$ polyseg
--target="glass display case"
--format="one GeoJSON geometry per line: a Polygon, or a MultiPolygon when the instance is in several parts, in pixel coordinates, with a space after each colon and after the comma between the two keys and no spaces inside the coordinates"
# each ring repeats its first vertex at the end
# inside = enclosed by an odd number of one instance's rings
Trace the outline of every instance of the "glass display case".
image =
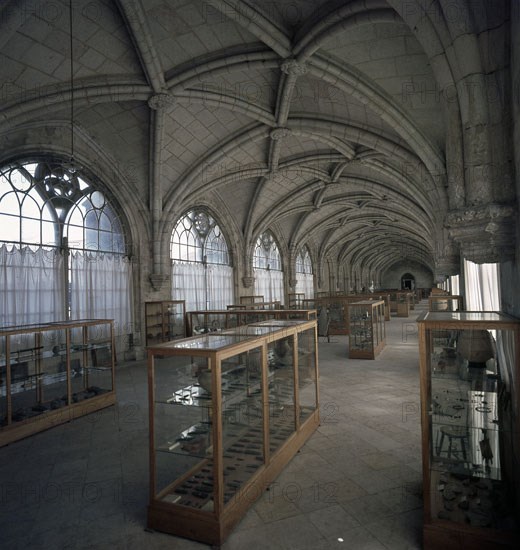
{"type": "Polygon", "coordinates": [[[424,512],[424,548],[494,548],[517,547],[520,521],[519,510],[519,459],[520,435],[518,427],[519,363],[520,321],[507,315],[493,312],[427,312],[418,317],[420,357],[424,512]]]}
{"type": "Polygon", "coordinates": [[[243,309],[240,307],[236,309],[189,311],[186,315],[188,335],[202,334],[221,331],[257,322],[268,319],[303,319],[305,320],[316,319],[317,314],[315,310],[269,309],[243,309]]]}
{"type": "Polygon", "coordinates": [[[74,321],[6,327],[0,328],[0,446],[7,444],[40,431],[108,406],[115,403],[114,382],[114,367],[115,359],[113,325],[112,320],[78,320],[74,321]]]}
{"type": "Polygon", "coordinates": [[[397,313],[398,292],[398,291],[394,290],[390,290],[388,294],[389,298],[390,309],[390,313],[397,313]]]}
{"type": "Polygon", "coordinates": [[[391,319],[390,312],[390,294],[378,292],[367,294],[352,294],[346,295],[350,303],[355,302],[363,300],[384,300],[384,316],[386,321],[389,321],[391,319]]]}
{"type": "Polygon", "coordinates": [[[294,309],[302,309],[303,307],[303,301],[305,298],[305,293],[289,293],[288,296],[289,304],[289,308],[294,309]]]}
{"type": "Polygon", "coordinates": [[[185,300],[170,300],[168,301],[153,301],[145,302],[145,316],[146,346],[158,344],[186,336],[185,315],[185,300]]]}
{"type": "Polygon", "coordinates": [[[410,313],[411,305],[412,294],[409,292],[397,292],[396,295],[396,317],[408,317],[410,313]]]}
{"type": "Polygon", "coordinates": [[[429,311],[447,311],[451,312],[463,310],[463,297],[458,295],[433,295],[429,297],[429,311]]]}
{"type": "Polygon", "coordinates": [[[150,447],[150,503],[148,509],[148,527],[215,545],[221,544],[255,500],[260,497],[268,486],[319,425],[318,372],[316,337],[316,321],[298,321],[270,320],[265,322],[216,333],[209,333],[148,348],[150,447]]]}
{"type": "Polygon", "coordinates": [[[386,333],[384,315],[384,302],[381,300],[365,300],[351,303],[349,307],[349,358],[356,359],[375,359],[384,347],[386,333]]]}
{"type": "Polygon", "coordinates": [[[328,316],[329,324],[329,335],[348,335],[348,305],[350,300],[345,296],[321,296],[316,298],[303,300],[303,307],[315,309],[319,312],[324,308],[328,316]]]}

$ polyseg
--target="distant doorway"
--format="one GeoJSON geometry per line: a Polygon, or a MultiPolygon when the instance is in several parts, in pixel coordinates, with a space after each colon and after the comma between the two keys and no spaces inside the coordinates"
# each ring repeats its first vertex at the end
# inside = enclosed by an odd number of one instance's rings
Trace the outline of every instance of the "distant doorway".
{"type": "Polygon", "coordinates": [[[415,278],[412,274],[408,273],[407,273],[402,276],[401,281],[401,289],[406,290],[414,290],[415,288],[415,278]]]}

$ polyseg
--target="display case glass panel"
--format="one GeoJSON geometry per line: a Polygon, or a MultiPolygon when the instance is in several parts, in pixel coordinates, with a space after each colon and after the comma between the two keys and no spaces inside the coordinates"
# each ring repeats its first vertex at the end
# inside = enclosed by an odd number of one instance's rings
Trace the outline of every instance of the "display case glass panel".
{"type": "Polygon", "coordinates": [[[84,389],[88,394],[102,395],[102,394],[113,390],[113,365],[115,352],[108,325],[90,325],[85,328],[86,333],[85,340],[87,347],[84,359],[85,368],[84,389]]]}
{"type": "Polygon", "coordinates": [[[186,336],[185,315],[185,300],[167,300],[165,301],[157,301],[145,302],[145,317],[146,345],[149,346],[158,344],[186,336]]]}
{"type": "Polygon", "coordinates": [[[374,359],[384,347],[385,343],[384,302],[381,300],[376,301],[370,300],[365,300],[351,303],[349,307],[349,321],[350,325],[349,334],[349,357],[360,359],[374,359]]]}
{"type": "Polygon", "coordinates": [[[268,344],[268,353],[270,373],[272,373],[272,383],[269,387],[269,430],[270,452],[273,453],[284,443],[287,438],[296,428],[294,384],[294,337],[284,337],[268,344]]]}
{"type": "Polygon", "coordinates": [[[304,306],[303,301],[305,298],[305,293],[289,293],[288,297],[289,301],[289,307],[293,309],[302,309],[304,306]]]}
{"type": "Polygon", "coordinates": [[[520,437],[515,419],[518,403],[512,403],[513,385],[518,378],[518,340],[520,322],[502,314],[481,312],[441,313],[426,313],[418,319],[420,330],[423,424],[423,453],[425,496],[425,546],[436,546],[440,530],[455,533],[459,540],[469,544],[467,537],[477,535],[483,545],[494,544],[518,535],[519,515],[519,500],[518,457],[520,437]]]}
{"type": "Polygon", "coordinates": [[[195,508],[212,510],[214,501],[212,461],[213,457],[212,435],[211,402],[212,379],[206,357],[180,356],[156,357],[154,368],[155,398],[154,409],[154,426],[156,457],[155,470],[155,485],[158,500],[195,508]],[[178,481],[172,485],[172,479],[178,481]]]}
{"type": "Polygon", "coordinates": [[[300,421],[303,421],[315,411],[317,407],[316,355],[314,345],[314,330],[308,330],[298,334],[298,371],[299,413],[300,421]]]}
{"type": "Polygon", "coordinates": [[[185,306],[184,301],[173,301],[166,304],[166,319],[167,329],[166,336],[170,339],[182,338],[185,337],[185,306]]]}
{"type": "Polygon", "coordinates": [[[263,386],[262,366],[262,358],[263,350],[260,346],[223,360],[221,373],[222,409],[223,483],[223,497],[224,505],[230,501],[247,481],[265,461],[264,450],[262,401],[263,386]]]}
{"type": "Polygon", "coordinates": [[[329,335],[343,335],[348,334],[348,307],[350,299],[344,296],[322,296],[312,299],[307,299],[303,300],[304,307],[314,310],[321,310],[325,309],[328,319],[329,335]]]}
{"type": "Polygon", "coordinates": [[[6,444],[41,430],[112,404],[114,400],[114,374],[113,331],[112,320],[78,320],[43,324],[0,328],[0,427],[0,445],[6,444]],[[76,408],[73,414],[66,413],[66,409],[85,400],[91,400],[92,405],[76,408]],[[104,394],[103,400],[96,399],[104,394]]]}

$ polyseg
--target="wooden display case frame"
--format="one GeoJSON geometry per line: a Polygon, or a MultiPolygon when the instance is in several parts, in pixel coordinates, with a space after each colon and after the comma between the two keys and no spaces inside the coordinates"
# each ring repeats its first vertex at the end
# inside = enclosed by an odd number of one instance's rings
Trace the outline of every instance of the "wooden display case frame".
{"type": "Polygon", "coordinates": [[[363,301],[351,302],[349,310],[349,358],[354,359],[375,359],[381,352],[385,346],[386,336],[386,330],[384,316],[384,307],[385,305],[383,300],[361,300],[363,301]],[[366,349],[360,349],[353,345],[355,339],[358,335],[358,331],[364,331],[370,335],[370,346],[366,349]]]}
{"type": "Polygon", "coordinates": [[[303,300],[303,304],[304,308],[309,308],[318,311],[323,307],[327,308],[329,319],[329,335],[348,335],[348,306],[351,300],[346,296],[332,296],[320,296],[316,298],[303,300]],[[332,308],[335,312],[335,315],[331,317],[330,312],[332,308]]]}
{"type": "Polygon", "coordinates": [[[0,328],[0,345],[2,352],[0,363],[0,400],[5,396],[5,418],[0,428],[0,447],[47,429],[115,404],[115,345],[113,321],[105,319],[89,319],[7,327],[0,328]],[[35,391],[34,405],[28,404],[26,418],[16,419],[15,400],[23,400],[22,393],[28,394],[35,391]],[[110,389],[89,385],[96,373],[110,371],[110,389]],[[55,396],[49,401],[49,388],[56,383],[65,384],[66,389],[59,399],[55,396]],[[14,339],[35,339],[28,348],[17,351],[14,339]],[[88,335],[103,326],[108,335],[98,338],[88,335]],[[53,336],[63,330],[64,336],[58,345],[53,336]],[[80,378],[83,389],[79,392],[74,391],[80,378]],[[33,365],[22,372],[20,368],[22,364],[33,365]],[[54,369],[51,373],[45,371],[45,365],[54,369]],[[31,386],[27,389],[24,380],[28,380],[31,386]],[[76,331],[80,331],[80,343],[76,331]]]}
{"type": "MultiPolygon", "coordinates": [[[[520,320],[500,312],[425,312],[417,318],[419,337],[422,443],[423,487],[424,510],[423,541],[424,549],[453,550],[468,548],[475,550],[491,550],[497,548],[517,548],[520,540],[520,432],[518,424],[520,420],[520,404],[518,398],[520,394],[520,320]],[[454,361],[453,349],[457,349],[456,342],[454,348],[444,348],[444,357],[433,358],[433,330],[438,335],[446,334],[446,339],[460,338],[461,331],[508,330],[516,353],[506,359],[512,361],[510,367],[513,372],[512,385],[509,390],[517,399],[513,402],[504,397],[510,412],[507,418],[497,414],[498,422],[507,425],[511,422],[506,434],[513,456],[504,455],[507,470],[516,478],[507,485],[511,487],[516,503],[516,530],[501,531],[491,527],[481,527],[443,517],[439,509],[434,509],[441,497],[435,497],[434,491],[442,491],[451,480],[442,478],[448,474],[432,468],[432,453],[442,462],[440,451],[444,441],[433,441],[432,428],[434,417],[444,415],[432,399],[432,371],[438,368],[438,376],[444,376],[449,368],[453,369],[455,380],[463,375],[458,366],[451,366],[449,361],[454,361]]],[[[485,367],[482,371],[482,381],[477,380],[476,391],[468,392],[468,408],[473,402],[469,395],[476,396],[485,408],[479,413],[475,413],[472,406],[471,419],[475,422],[475,414],[480,415],[485,423],[491,422],[491,416],[487,418],[491,395],[498,390],[485,391],[489,384],[499,379],[485,367]]],[[[472,464],[473,460],[468,460],[465,453],[472,457],[469,450],[462,446],[458,451],[457,457],[462,464],[461,469],[466,469],[465,477],[458,471],[458,479],[475,480],[482,479],[489,480],[484,469],[474,469],[479,464],[472,464]]],[[[474,498],[489,499],[484,489],[480,495],[478,487],[474,498]]],[[[479,444],[482,462],[491,455],[484,453],[485,447],[479,444]]],[[[450,460],[448,457],[446,470],[450,471],[450,460]]],[[[453,420],[437,421],[440,425],[453,420]]],[[[494,398],[498,401],[500,394],[496,392],[494,398]]],[[[448,456],[452,448],[449,440],[448,456]]],[[[457,405],[457,411],[466,405],[457,405]]],[[[498,364],[498,371],[504,369],[498,364]]],[[[507,445],[500,445],[501,450],[507,445]]],[[[464,491],[462,499],[466,498],[464,491]]]]}
{"type": "Polygon", "coordinates": [[[428,298],[429,304],[429,311],[449,311],[447,312],[461,311],[464,309],[463,304],[463,297],[459,295],[433,295],[428,298]]]}
{"type": "Polygon", "coordinates": [[[148,346],[173,340],[179,338],[184,338],[186,335],[186,323],[185,319],[186,313],[184,300],[163,300],[159,301],[149,301],[145,302],[145,318],[146,346],[148,346]],[[181,311],[175,312],[175,315],[182,324],[181,329],[176,334],[172,334],[172,327],[170,321],[170,313],[169,308],[177,308],[181,311]]]}
{"type": "MultiPolygon", "coordinates": [[[[211,333],[148,348],[148,366],[150,450],[150,500],[148,508],[148,527],[153,529],[215,545],[221,545],[248,509],[281,472],[286,465],[319,426],[319,396],[316,321],[285,321],[274,319],[217,334],[211,333]],[[187,361],[203,357],[211,367],[211,390],[208,404],[210,421],[206,452],[199,452],[196,464],[183,462],[175,478],[164,487],[156,488],[156,453],[160,452],[155,438],[156,418],[165,418],[161,408],[156,414],[155,375],[154,360],[187,357],[187,361]],[[224,439],[227,395],[224,401],[222,371],[223,362],[260,349],[261,384],[256,392],[261,404],[252,429],[257,435],[247,436],[257,439],[262,450],[253,473],[248,473],[231,497],[228,493],[230,482],[225,483],[231,450],[229,438],[224,439]],[[287,368],[293,379],[292,409],[288,408],[286,413],[293,427],[272,450],[270,444],[271,433],[270,424],[276,425],[276,415],[272,415],[270,378],[271,372],[267,351],[288,340],[292,342],[292,362],[287,368]],[[314,402],[301,421],[299,384],[300,361],[305,361],[310,360],[311,383],[307,387],[314,402]],[[184,495],[182,488],[193,480],[212,486],[207,490],[211,505],[207,507],[208,501],[192,503],[193,496],[177,498],[176,493],[184,495]],[[306,355],[300,347],[304,341],[311,344],[306,355]],[[308,337],[299,345],[304,332],[308,337]],[[233,338],[233,343],[229,343],[225,338],[233,338]],[[213,345],[220,338],[223,343],[213,345]]],[[[187,407],[181,403],[168,404],[169,400],[160,407],[187,407]]],[[[172,396],[186,390],[173,387],[172,396]]],[[[183,413],[171,413],[177,419],[183,413]]],[[[245,449],[253,448],[251,441],[245,449]]],[[[203,498],[197,493],[196,498],[203,498]]]]}

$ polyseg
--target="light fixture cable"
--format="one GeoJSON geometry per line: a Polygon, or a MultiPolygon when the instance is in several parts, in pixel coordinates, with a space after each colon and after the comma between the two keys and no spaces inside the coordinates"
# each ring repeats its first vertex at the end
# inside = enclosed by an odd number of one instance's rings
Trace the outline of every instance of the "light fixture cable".
{"type": "Polygon", "coordinates": [[[71,134],[71,156],[70,160],[72,166],[73,165],[74,159],[74,74],[73,51],[73,23],[72,0],[69,0],[69,26],[70,48],[70,112],[71,134]]]}

